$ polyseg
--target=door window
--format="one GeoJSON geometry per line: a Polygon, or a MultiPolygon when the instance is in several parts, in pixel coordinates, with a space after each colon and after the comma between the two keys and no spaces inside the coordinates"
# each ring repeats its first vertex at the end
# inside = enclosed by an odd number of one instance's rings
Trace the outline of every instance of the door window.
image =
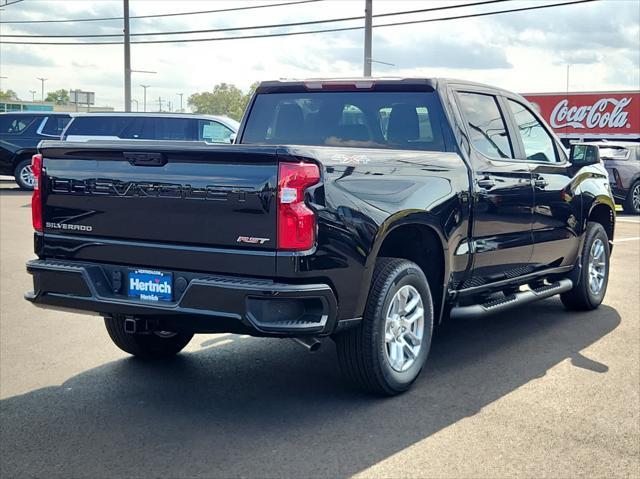
{"type": "Polygon", "coordinates": [[[199,133],[199,141],[202,141],[214,143],[231,143],[230,139],[233,132],[231,129],[220,123],[215,121],[199,120],[199,125],[198,129],[199,133]]]}
{"type": "Polygon", "coordinates": [[[557,162],[558,160],[556,149],[552,137],[534,115],[523,105],[512,100],[508,100],[509,106],[517,124],[522,140],[527,160],[538,162],[557,162]]]}
{"type": "Polygon", "coordinates": [[[70,122],[70,117],[60,116],[49,116],[41,132],[42,134],[46,135],[59,137],[66,126],[70,122]]]}
{"type": "Polygon", "coordinates": [[[498,159],[513,158],[513,153],[504,120],[495,97],[490,95],[474,93],[460,92],[458,96],[462,110],[467,122],[471,142],[475,148],[486,157],[498,159]]]}
{"type": "Polygon", "coordinates": [[[9,115],[0,117],[0,133],[5,134],[13,135],[17,135],[23,133],[28,127],[36,118],[35,116],[19,115],[9,115]]]}

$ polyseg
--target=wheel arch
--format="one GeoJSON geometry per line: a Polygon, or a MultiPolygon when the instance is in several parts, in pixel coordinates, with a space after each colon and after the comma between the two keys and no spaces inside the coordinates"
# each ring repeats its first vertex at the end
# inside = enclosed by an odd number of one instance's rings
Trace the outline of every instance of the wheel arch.
{"type": "MultiPolygon", "coordinates": [[[[448,244],[437,223],[437,219],[421,211],[413,213],[404,213],[391,218],[380,228],[367,261],[367,271],[370,280],[377,259],[381,257],[393,257],[406,259],[414,262],[420,266],[428,280],[433,299],[437,322],[441,320],[447,286],[445,281],[449,274],[448,244]]],[[[366,301],[368,290],[362,301],[366,301]]],[[[363,283],[368,284],[369,280],[363,283]]]]}
{"type": "MultiPolygon", "coordinates": [[[[591,221],[601,224],[605,230],[609,243],[610,250],[612,250],[615,230],[615,205],[611,199],[607,197],[605,201],[599,200],[594,201],[590,207],[586,220],[586,222],[591,221]]],[[[586,223],[585,224],[585,231],[586,229],[586,223]]]]}

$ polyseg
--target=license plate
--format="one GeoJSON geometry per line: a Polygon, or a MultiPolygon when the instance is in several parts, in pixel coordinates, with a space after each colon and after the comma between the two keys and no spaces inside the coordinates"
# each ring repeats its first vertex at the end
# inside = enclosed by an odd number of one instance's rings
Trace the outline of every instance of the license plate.
{"type": "Polygon", "coordinates": [[[172,274],[149,270],[137,270],[128,272],[128,296],[147,301],[173,301],[173,296],[172,291],[173,287],[172,280],[172,274]]]}

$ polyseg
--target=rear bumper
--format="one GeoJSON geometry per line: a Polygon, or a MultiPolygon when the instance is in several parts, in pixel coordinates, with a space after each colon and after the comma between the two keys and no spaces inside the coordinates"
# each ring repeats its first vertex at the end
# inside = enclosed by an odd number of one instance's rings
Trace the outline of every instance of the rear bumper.
{"type": "Polygon", "coordinates": [[[275,336],[325,335],[331,333],[336,327],[337,309],[336,298],[331,288],[325,284],[284,284],[265,279],[209,275],[172,270],[174,281],[174,302],[151,302],[128,297],[126,285],[128,271],[135,269],[127,266],[52,260],[33,260],[26,263],[27,271],[33,275],[34,290],[25,294],[25,299],[40,307],[96,313],[106,315],[116,314],[144,318],[153,318],[198,332],[245,332],[252,334],[275,336]]]}

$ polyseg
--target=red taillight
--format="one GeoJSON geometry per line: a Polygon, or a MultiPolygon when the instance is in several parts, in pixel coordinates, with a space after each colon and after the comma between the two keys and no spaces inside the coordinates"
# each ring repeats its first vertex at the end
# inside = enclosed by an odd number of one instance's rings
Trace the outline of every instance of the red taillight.
{"type": "Polygon", "coordinates": [[[40,184],[42,172],[42,155],[37,154],[32,157],[32,170],[34,178],[32,201],[32,219],[33,227],[36,231],[43,232],[42,211],[42,202],[40,184]]]}
{"type": "Polygon", "coordinates": [[[304,204],[304,193],[307,188],[319,182],[320,176],[318,167],[314,164],[302,163],[280,163],[279,168],[278,195],[278,249],[291,250],[306,250],[311,248],[315,241],[315,213],[304,204]]]}

